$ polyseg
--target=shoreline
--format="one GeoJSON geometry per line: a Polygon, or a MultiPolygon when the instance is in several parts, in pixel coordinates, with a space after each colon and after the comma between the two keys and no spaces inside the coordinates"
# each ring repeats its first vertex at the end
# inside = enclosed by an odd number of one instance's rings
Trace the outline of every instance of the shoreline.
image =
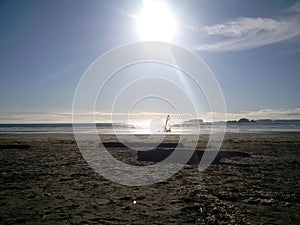
{"type": "MultiPolygon", "coordinates": [[[[227,131],[226,130],[225,135],[300,135],[300,131],[269,131],[241,132],[237,132],[227,131]]],[[[164,136],[162,135],[169,136],[173,136],[171,135],[178,136],[182,135],[184,136],[191,135],[195,135],[195,133],[157,133],[153,134],[147,133],[97,133],[101,136],[109,136],[122,135],[126,136],[130,135],[139,136],[151,136],[149,135],[158,136],[164,136]]],[[[5,135],[9,136],[10,135],[70,135],[74,136],[74,132],[33,132],[27,131],[29,132],[25,132],[21,131],[23,132],[0,132],[0,136],[5,135]]],[[[200,133],[199,136],[204,135],[204,136],[208,136],[211,134],[209,133],[200,133]]],[[[83,132],[82,135],[87,135],[92,134],[87,132],[83,132]]]]}

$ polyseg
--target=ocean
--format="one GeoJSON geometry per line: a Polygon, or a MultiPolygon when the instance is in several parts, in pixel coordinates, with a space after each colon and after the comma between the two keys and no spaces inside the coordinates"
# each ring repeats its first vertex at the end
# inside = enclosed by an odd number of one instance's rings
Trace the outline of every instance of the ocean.
{"type": "MultiPolygon", "coordinates": [[[[292,132],[300,132],[300,120],[288,121],[257,122],[241,123],[226,123],[226,132],[231,133],[269,133],[292,132]]],[[[73,123],[50,123],[48,124],[0,124],[0,134],[23,134],[28,133],[32,134],[39,133],[73,133],[73,123]]],[[[159,127],[151,128],[145,126],[129,125],[123,124],[101,123],[97,123],[96,127],[99,134],[129,133],[140,134],[160,134],[164,133],[163,127],[159,127]]],[[[210,133],[211,129],[211,123],[203,123],[199,125],[180,126],[180,124],[176,124],[172,125],[172,129],[171,134],[186,134],[193,133],[198,128],[200,128],[200,133],[210,133]]],[[[83,123],[81,124],[76,124],[77,132],[87,133],[91,132],[91,128],[92,124],[83,123]]],[[[215,123],[214,130],[217,131],[223,127],[225,123],[215,123]]]]}

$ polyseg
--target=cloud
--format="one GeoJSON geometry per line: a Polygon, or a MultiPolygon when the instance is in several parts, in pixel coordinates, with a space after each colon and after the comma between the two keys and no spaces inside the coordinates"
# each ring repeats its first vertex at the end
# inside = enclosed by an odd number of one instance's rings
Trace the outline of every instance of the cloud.
{"type": "MultiPolygon", "coordinates": [[[[0,123],[72,123],[72,113],[68,111],[28,111],[22,110],[16,111],[0,110],[0,123]]],[[[114,113],[112,121],[112,114],[109,112],[81,112],[79,118],[81,120],[76,122],[94,122],[92,121],[86,120],[91,118],[91,115],[95,115],[96,122],[106,122],[125,123],[128,121],[129,124],[140,123],[149,123],[153,119],[159,119],[163,121],[166,117],[166,113],[142,112],[130,113],[129,118],[127,113],[114,113]]],[[[227,120],[237,120],[241,118],[258,119],[300,119],[300,108],[292,108],[290,109],[265,109],[254,111],[250,111],[238,113],[227,113],[226,116],[227,120]]],[[[199,115],[197,117],[207,121],[212,121],[212,117],[216,121],[220,120],[224,117],[220,113],[214,112],[210,112],[199,115]]],[[[170,114],[171,118],[174,123],[180,122],[191,119],[195,119],[197,116],[188,114],[181,114],[180,116],[175,114],[170,114]]]]}
{"type": "Polygon", "coordinates": [[[277,109],[279,110],[271,109],[266,109],[257,111],[249,112],[245,112],[244,114],[249,117],[251,118],[262,119],[268,119],[266,118],[275,119],[300,119],[300,108],[293,108],[291,109],[277,109]]]}
{"type": "MultiPolygon", "coordinates": [[[[265,109],[254,111],[249,111],[238,113],[227,113],[226,115],[226,119],[229,120],[237,120],[241,118],[246,118],[255,120],[260,119],[300,119],[300,108],[293,108],[289,109],[265,109]]],[[[201,118],[206,121],[212,121],[213,116],[214,117],[214,121],[218,121],[218,118],[221,118],[218,113],[208,113],[201,115],[201,118]]]]}
{"type": "Polygon", "coordinates": [[[205,26],[197,28],[193,27],[192,29],[194,34],[201,37],[202,41],[194,46],[194,49],[201,51],[237,51],[250,49],[272,44],[290,39],[300,35],[300,4],[295,4],[287,11],[285,16],[281,18],[264,18],[256,17],[258,18],[242,17],[238,18],[222,23],[210,26],[205,26]]]}
{"type": "Polygon", "coordinates": [[[61,123],[70,122],[71,115],[69,113],[61,111],[54,111],[48,112],[50,111],[36,110],[1,110],[0,113],[0,123],[61,123]]]}
{"type": "MultiPolygon", "coordinates": [[[[31,111],[25,110],[0,110],[0,123],[72,123],[72,112],[67,110],[63,111],[53,110],[45,111],[35,110],[31,111]]],[[[83,111],[78,113],[76,119],[75,123],[83,123],[94,122],[93,117],[97,123],[112,123],[110,122],[119,123],[127,123],[132,124],[138,122],[147,123],[154,119],[159,119],[164,120],[167,115],[166,113],[154,112],[131,112],[130,114],[121,112],[116,113],[106,112],[91,112],[83,111]]],[[[195,117],[189,113],[179,115],[170,113],[170,115],[174,121],[184,121],[190,119],[195,117]]]]}

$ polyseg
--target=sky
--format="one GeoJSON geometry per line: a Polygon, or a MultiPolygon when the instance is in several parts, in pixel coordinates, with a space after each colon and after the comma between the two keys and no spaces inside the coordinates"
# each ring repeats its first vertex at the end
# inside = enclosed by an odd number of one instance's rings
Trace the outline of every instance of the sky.
{"type": "MultiPolygon", "coordinates": [[[[83,74],[91,63],[106,52],[121,45],[139,41],[143,41],[137,29],[137,17],[142,10],[145,3],[141,0],[91,0],[87,1],[77,0],[0,0],[0,123],[47,122],[71,122],[72,103],[77,86],[83,74]]],[[[226,1],[220,0],[211,1],[207,0],[174,0],[165,2],[176,21],[177,31],[170,42],[188,49],[203,59],[215,75],[223,92],[229,119],[237,119],[241,117],[248,117],[252,119],[270,118],[275,119],[300,119],[300,1],[284,0],[230,0],[226,1]]],[[[109,109],[98,107],[97,112],[101,121],[110,119],[109,109]]],[[[147,104],[138,106],[144,117],[147,110],[147,104]]],[[[152,107],[151,113],[163,113],[159,108],[159,103],[155,103],[156,112],[152,107]]],[[[121,79],[115,79],[115,84],[111,84],[112,89],[122,84],[121,79]]],[[[203,110],[202,118],[209,119],[209,115],[203,110]]],[[[110,96],[111,87],[107,89],[106,95],[110,96]]],[[[116,113],[123,113],[121,106],[116,113]]],[[[108,96],[106,102],[112,100],[108,96]]]]}

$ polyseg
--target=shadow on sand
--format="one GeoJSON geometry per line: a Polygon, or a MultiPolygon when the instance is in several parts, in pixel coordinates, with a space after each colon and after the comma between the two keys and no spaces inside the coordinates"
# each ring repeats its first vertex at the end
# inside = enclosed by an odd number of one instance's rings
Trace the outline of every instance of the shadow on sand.
{"type": "MultiPolygon", "coordinates": [[[[146,149],[154,145],[151,143],[128,143],[124,144],[120,142],[108,142],[102,144],[107,148],[130,148],[126,146],[141,148],[141,150],[137,150],[137,160],[139,161],[160,162],[164,160],[173,153],[173,152],[177,147],[176,157],[172,157],[171,159],[167,159],[169,163],[181,163],[183,158],[186,158],[186,154],[191,150],[187,149],[180,143],[161,143],[151,150],[146,149]]],[[[210,151],[206,153],[210,154],[215,157],[212,163],[216,164],[220,163],[220,160],[224,158],[239,157],[247,157],[251,156],[247,153],[239,151],[228,151],[222,150],[218,151],[210,151]]],[[[205,151],[201,150],[195,150],[192,155],[187,164],[199,164],[205,151]]]]}

